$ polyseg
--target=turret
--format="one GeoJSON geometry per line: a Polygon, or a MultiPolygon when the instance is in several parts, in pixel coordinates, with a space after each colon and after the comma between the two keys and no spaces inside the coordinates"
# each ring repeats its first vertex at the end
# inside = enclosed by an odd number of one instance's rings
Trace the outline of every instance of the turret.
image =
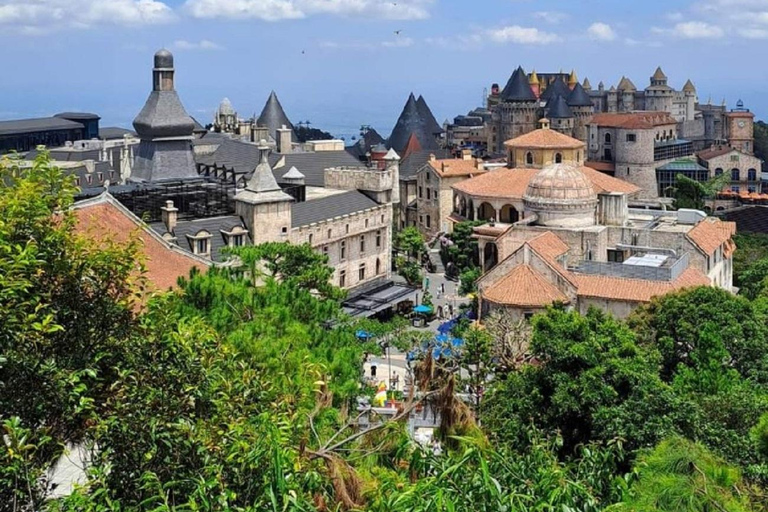
{"type": "Polygon", "coordinates": [[[568,85],[570,89],[573,89],[578,82],[579,84],[578,79],[575,70],[572,70],[569,77],[568,81],[568,85]]]}
{"type": "Polygon", "coordinates": [[[538,99],[541,93],[541,90],[538,75],[534,69],[529,77],[529,83],[532,90],[538,99]]]}

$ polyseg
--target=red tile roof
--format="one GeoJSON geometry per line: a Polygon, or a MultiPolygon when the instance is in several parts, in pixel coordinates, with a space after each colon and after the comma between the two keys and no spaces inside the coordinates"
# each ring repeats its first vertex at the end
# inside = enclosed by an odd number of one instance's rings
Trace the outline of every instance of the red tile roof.
{"type": "Polygon", "coordinates": [[[412,153],[417,152],[422,150],[422,147],[415,133],[412,133],[409,138],[405,147],[402,152],[401,159],[404,159],[412,154],[412,153]]]}
{"type": "Polygon", "coordinates": [[[557,301],[567,303],[569,302],[568,298],[540,274],[527,265],[523,264],[515,267],[509,273],[486,290],[483,294],[483,299],[499,304],[522,307],[544,307],[557,301]]]}
{"type": "Polygon", "coordinates": [[[570,273],[576,283],[579,296],[631,302],[649,302],[653,297],[667,294],[680,289],[697,286],[707,286],[711,285],[710,279],[696,268],[689,267],[675,281],[658,281],[613,277],[607,276],[570,273]]]}
{"type": "Polygon", "coordinates": [[[478,168],[478,162],[475,158],[467,159],[458,158],[456,159],[441,159],[429,160],[428,163],[439,177],[457,177],[479,175],[484,174],[488,171],[478,168]]]}
{"type": "Polygon", "coordinates": [[[705,160],[709,160],[720,156],[725,155],[738,150],[729,146],[717,146],[704,150],[700,151],[698,154],[699,158],[705,160]]]}
{"type": "Polygon", "coordinates": [[[658,126],[675,125],[677,122],[669,113],[661,111],[644,111],[640,112],[602,113],[595,114],[589,124],[594,124],[603,127],[607,127],[629,129],[650,129],[658,126]]]}
{"type": "Polygon", "coordinates": [[[713,217],[707,217],[701,221],[685,235],[707,256],[712,254],[722,245],[731,240],[732,236],[736,233],[736,222],[722,221],[713,217]]]}
{"type": "Polygon", "coordinates": [[[629,182],[610,176],[592,168],[586,166],[580,168],[591,182],[596,192],[599,193],[618,192],[630,195],[639,192],[640,188],[629,182]]]}
{"type": "Polygon", "coordinates": [[[608,172],[615,172],[615,163],[611,162],[586,161],[585,166],[599,171],[608,172]]]}
{"type": "Polygon", "coordinates": [[[146,277],[149,285],[157,291],[162,291],[175,288],[179,277],[188,277],[191,269],[205,270],[211,264],[202,258],[189,254],[163,239],[109,195],[103,195],[98,198],[76,203],[74,207],[74,214],[77,220],[75,229],[78,234],[100,242],[111,240],[122,244],[135,237],[141,242],[142,247],[141,251],[146,267],[146,277]]]}

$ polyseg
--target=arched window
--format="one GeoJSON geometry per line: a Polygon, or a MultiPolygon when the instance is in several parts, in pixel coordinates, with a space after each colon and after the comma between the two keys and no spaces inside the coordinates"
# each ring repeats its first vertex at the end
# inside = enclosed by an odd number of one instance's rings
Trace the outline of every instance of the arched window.
{"type": "Polygon", "coordinates": [[[719,176],[723,174],[723,169],[721,168],[716,168],[715,172],[715,176],[719,176]]]}
{"type": "Polygon", "coordinates": [[[740,177],[740,173],[739,169],[735,168],[731,170],[731,181],[739,181],[740,177]]]}
{"type": "Polygon", "coordinates": [[[611,138],[611,134],[610,133],[606,133],[605,136],[605,143],[610,144],[612,140],[611,138]]]}
{"type": "Polygon", "coordinates": [[[754,169],[749,169],[748,172],[748,181],[756,181],[757,179],[756,170],[754,169]]]}
{"type": "Polygon", "coordinates": [[[555,156],[555,163],[562,163],[562,154],[560,153],[556,153],[555,156]]]}
{"type": "Polygon", "coordinates": [[[529,165],[533,165],[534,161],[533,159],[533,155],[531,152],[527,152],[526,155],[526,164],[529,165]]]}

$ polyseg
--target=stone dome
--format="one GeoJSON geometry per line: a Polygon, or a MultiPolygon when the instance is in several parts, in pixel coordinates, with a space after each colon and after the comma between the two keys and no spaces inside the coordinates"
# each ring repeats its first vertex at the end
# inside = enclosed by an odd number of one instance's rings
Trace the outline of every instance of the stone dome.
{"type": "Polygon", "coordinates": [[[218,109],[220,115],[235,115],[234,109],[229,99],[225,97],[221,102],[218,109]]]}
{"type": "Polygon", "coordinates": [[[598,203],[598,198],[590,180],[581,170],[578,165],[571,163],[561,163],[546,167],[538,172],[529,182],[523,201],[526,209],[538,214],[538,224],[554,227],[582,227],[594,225],[596,207],[598,203]]]}
{"type": "Polygon", "coordinates": [[[166,68],[166,69],[174,67],[174,59],[172,53],[166,49],[161,49],[155,54],[154,59],[154,67],[157,68],[166,68]]]}

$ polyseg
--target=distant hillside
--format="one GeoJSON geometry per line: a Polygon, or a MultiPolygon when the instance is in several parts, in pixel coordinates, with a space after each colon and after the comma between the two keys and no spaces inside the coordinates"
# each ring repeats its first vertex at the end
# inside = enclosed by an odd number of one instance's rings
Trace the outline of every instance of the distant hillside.
{"type": "Polygon", "coordinates": [[[316,128],[311,128],[304,126],[294,127],[299,142],[303,143],[308,141],[333,139],[334,137],[329,133],[316,128]]]}

